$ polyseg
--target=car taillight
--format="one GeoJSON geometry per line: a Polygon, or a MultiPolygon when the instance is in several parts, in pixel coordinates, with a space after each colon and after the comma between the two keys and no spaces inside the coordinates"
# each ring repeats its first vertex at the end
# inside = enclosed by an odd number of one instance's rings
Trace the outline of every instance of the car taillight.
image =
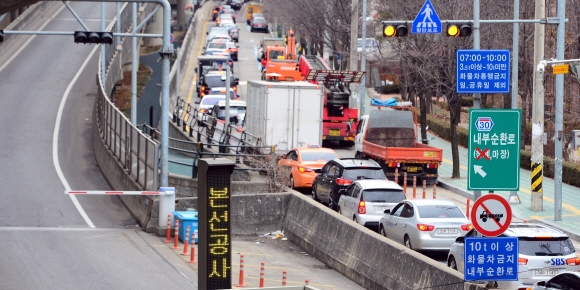
{"type": "Polygon", "coordinates": [[[426,164],[426,168],[434,168],[434,169],[438,168],[438,164],[437,163],[434,163],[430,164],[426,164]]]}
{"type": "Polygon", "coordinates": [[[298,169],[301,173],[308,172],[312,172],[313,170],[309,168],[303,167],[298,167],[298,169]]]}
{"type": "Polygon", "coordinates": [[[336,181],[337,184],[342,186],[349,185],[353,182],[352,181],[347,179],[339,178],[337,178],[336,181]]]}
{"type": "Polygon", "coordinates": [[[400,167],[400,163],[396,162],[389,162],[388,165],[388,167],[400,167]]]}
{"type": "Polygon", "coordinates": [[[470,224],[463,224],[465,225],[461,225],[461,229],[464,231],[468,231],[472,229],[474,227],[470,224]]]}
{"type": "Polygon", "coordinates": [[[230,67],[233,63],[232,61],[229,61],[229,62],[230,67]]]}
{"type": "Polygon", "coordinates": [[[233,88],[234,92],[237,92],[237,86],[234,86],[233,88]]]}
{"type": "Polygon", "coordinates": [[[366,210],[365,203],[364,201],[360,201],[358,205],[358,213],[361,214],[366,214],[366,210]]]}
{"type": "Polygon", "coordinates": [[[434,230],[434,226],[432,225],[421,224],[417,224],[417,228],[421,231],[432,231],[434,230]]]}
{"type": "Polygon", "coordinates": [[[580,258],[568,258],[570,259],[566,259],[566,264],[569,265],[580,265],[580,258]]]}
{"type": "Polygon", "coordinates": [[[206,91],[205,90],[205,86],[202,86],[201,89],[202,92],[206,91]]]}
{"type": "Polygon", "coordinates": [[[518,258],[518,264],[521,265],[526,265],[528,261],[528,259],[524,258],[518,258]]]}
{"type": "Polygon", "coordinates": [[[207,110],[205,109],[200,109],[200,112],[203,113],[207,112],[207,110]]]}

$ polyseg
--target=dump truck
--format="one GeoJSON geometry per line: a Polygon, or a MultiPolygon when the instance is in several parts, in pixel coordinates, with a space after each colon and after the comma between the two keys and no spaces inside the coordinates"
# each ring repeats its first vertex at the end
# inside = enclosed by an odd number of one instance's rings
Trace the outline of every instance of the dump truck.
{"type": "MultiPolygon", "coordinates": [[[[321,144],[323,93],[321,87],[307,82],[281,82],[247,81],[247,93],[245,121],[243,130],[248,133],[259,138],[259,142],[254,142],[262,146],[275,147],[276,153],[286,153],[294,147],[304,147],[310,144],[321,144]]],[[[262,154],[271,151],[264,148],[262,154]]]]}
{"type": "Polygon", "coordinates": [[[416,109],[412,107],[386,107],[379,110],[372,110],[369,115],[362,116],[357,128],[357,134],[355,140],[355,157],[366,157],[377,161],[382,167],[389,180],[395,180],[396,174],[399,182],[411,181],[415,175],[419,183],[424,180],[430,185],[437,183],[438,169],[443,160],[442,149],[418,142],[418,127],[416,109]],[[407,173],[407,180],[404,180],[404,173],[407,173]]]}
{"type": "Polygon", "coordinates": [[[253,14],[256,13],[263,13],[264,8],[262,3],[250,2],[248,2],[246,10],[246,22],[249,26],[251,23],[251,19],[253,14]]]}

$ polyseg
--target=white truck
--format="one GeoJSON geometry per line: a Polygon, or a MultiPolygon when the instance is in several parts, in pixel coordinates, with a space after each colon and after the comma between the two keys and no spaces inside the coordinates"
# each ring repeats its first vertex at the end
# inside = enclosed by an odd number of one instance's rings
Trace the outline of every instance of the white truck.
{"type": "MultiPolygon", "coordinates": [[[[322,143],[322,124],[323,92],[321,87],[307,82],[280,82],[258,81],[247,81],[247,109],[244,124],[244,131],[249,133],[259,138],[261,146],[275,146],[276,153],[286,153],[293,148],[322,143]]],[[[264,148],[261,152],[266,153],[270,151],[264,148]]]]}

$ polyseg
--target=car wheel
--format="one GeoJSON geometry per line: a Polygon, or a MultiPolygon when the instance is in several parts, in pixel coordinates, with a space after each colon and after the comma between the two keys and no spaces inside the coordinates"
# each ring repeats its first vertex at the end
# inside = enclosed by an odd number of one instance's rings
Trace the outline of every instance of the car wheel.
{"type": "Polygon", "coordinates": [[[333,210],[336,211],[337,211],[337,207],[332,198],[333,197],[329,197],[328,207],[333,210]]]}
{"type": "Polygon", "coordinates": [[[456,261],[452,255],[449,259],[448,264],[449,267],[455,270],[458,270],[457,267],[456,261]]]}
{"type": "Polygon", "coordinates": [[[353,216],[353,221],[358,224],[358,221],[356,216],[353,216]]]}
{"type": "Polygon", "coordinates": [[[409,239],[408,235],[405,235],[404,239],[404,243],[405,247],[410,248],[408,249],[412,249],[412,244],[411,246],[410,237],[409,239]]]}
{"type": "Polygon", "coordinates": [[[355,154],[355,158],[362,158],[362,153],[357,151],[355,154]]]}
{"type": "Polygon", "coordinates": [[[254,32],[254,30],[255,29],[251,28],[251,32],[254,32]]]}
{"type": "Polygon", "coordinates": [[[382,225],[381,223],[379,231],[382,236],[387,237],[386,232],[383,226],[382,225]]]}
{"type": "Polygon", "coordinates": [[[337,212],[342,215],[342,212],[340,207],[338,207],[337,212]]]}
{"type": "Polygon", "coordinates": [[[317,192],[316,183],[314,183],[312,187],[312,199],[315,201],[319,201],[317,194],[317,192]]]}
{"type": "Polygon", "coordinates": [[[289,180],[290,186],[291,189],[295,189],[294,184],[294,179],[292,175],[290,177],[290,182],[289,180]]]}

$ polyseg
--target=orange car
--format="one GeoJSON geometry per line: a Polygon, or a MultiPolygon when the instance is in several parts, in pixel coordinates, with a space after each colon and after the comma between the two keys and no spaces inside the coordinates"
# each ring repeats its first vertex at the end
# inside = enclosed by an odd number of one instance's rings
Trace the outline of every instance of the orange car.
{"type": "Polygon", "coordinates": [[[315,170],[320,168],[330,160],[339,157],[335,151],[327,148],[323,148],[318,145],[309,145],[306,147],[293,149],[283,156],[278,163],[284,173],[289,174],[289,186],[292,188],[307,188],[312,187],[313,181],[316,175],[315,170]]]}

